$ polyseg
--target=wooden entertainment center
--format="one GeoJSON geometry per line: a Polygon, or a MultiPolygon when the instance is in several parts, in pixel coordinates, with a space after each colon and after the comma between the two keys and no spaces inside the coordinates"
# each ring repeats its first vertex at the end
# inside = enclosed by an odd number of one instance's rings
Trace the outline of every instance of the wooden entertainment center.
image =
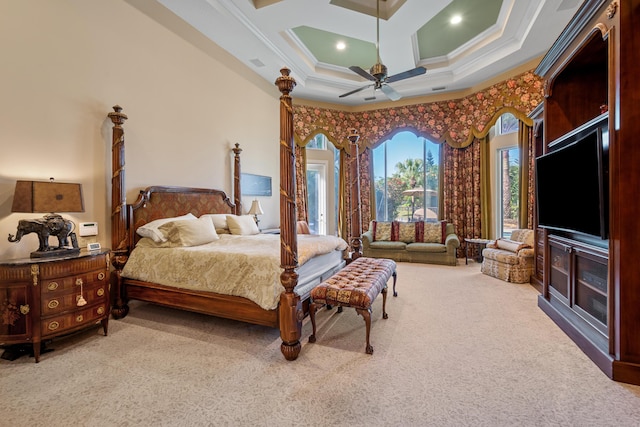
{"type": "MultiPolygon", "coordinates": [[[[640,0],[586,0],[538,66],[536,73],[545,79],[545,101],[542,116],[542,138],[536,138],[537,215],[535,220],[538,260],[533,282],[543,285],[537,304],[597,365],[609,377],[617,381],[640,384],[640,205],[638,193],[640,189],[640,83],[637,65],[640,61],[640,32],[636,29],[640,22],[640,0]],[[596,203],[585,203],[585,209],[600,202],[600,213],[590,224],[574,213],[567,212],[565,217],[554,212],[543,221],[543,202],[556,187],[576,179],[570,171],[583,172],[574,166],[567,168],[565,175],[559,174],[554,186],[541,178],[544,161],[573,143],[581,144],[588,133],[593,141],[597,137],[599,152],[597,165],[599,172],[592,171],[602,182],[599,195],[589,194],[596,203]],[[556,220],[560,226],[548,226],[556,220]]],[[[574,189],[583,183],[573,181],[574,189]]]]}

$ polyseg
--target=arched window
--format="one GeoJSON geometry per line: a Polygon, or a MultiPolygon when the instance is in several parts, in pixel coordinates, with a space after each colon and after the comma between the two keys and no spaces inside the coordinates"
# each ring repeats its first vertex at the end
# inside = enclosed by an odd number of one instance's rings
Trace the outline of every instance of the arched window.
{"type": "Polygon", "coordinates": [[[375,185],[376,219],[383,221],[415,221],[419,220],[432,221],[438,221],[438,208],[440,153],[438,145],[409,131],[404,131],[398,133],[388,140],[381,144],[373,150],[373,164],[375,185]]]}

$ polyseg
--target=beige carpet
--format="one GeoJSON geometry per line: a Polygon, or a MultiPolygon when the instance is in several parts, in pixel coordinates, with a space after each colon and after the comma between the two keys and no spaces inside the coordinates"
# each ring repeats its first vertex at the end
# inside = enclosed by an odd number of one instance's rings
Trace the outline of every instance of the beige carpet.
{"type": "Polygon", "coordinates": [[[399,263],[398,298],[388,298],[389,320],[381,319],[381,297],[374,304],[372,331],[373,356],[364,354],[364,321],[350,308],[339,314],[322,310],[318,313],[318,342],[309,345],[310,322],[304,321],[301,356],[296,362],[286,362],[280,354],[280,339],[276,330],[138,303],[125,320],[111,320],[109,337],[104,337],[98,328],[51,344],[55,351],[43,355],[38,365],[26,356],[12,362],[0,359],[0,425],[61,426],[285,426],[301,425],[340,426],[640,426],[640,387],[610,381],[536,305],[537,293],[531,286],[506,283],[481,274],[477,263],[453,267],[399,263]]]}

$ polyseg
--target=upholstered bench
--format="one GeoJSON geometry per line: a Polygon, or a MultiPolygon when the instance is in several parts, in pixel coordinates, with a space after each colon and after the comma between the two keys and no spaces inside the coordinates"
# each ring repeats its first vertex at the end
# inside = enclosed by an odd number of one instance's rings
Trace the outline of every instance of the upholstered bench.
{"type": "Polygon", "coordinates": [[[373,348],[370,344],[371,312],[371,306],[378,294],[383,293],[383,303],[382,310],[384,319],[388,318],[386,311],[387,282],[393,276],[393,297],[397,296],[396,287],[396,262],[389,259],[360,257],[349,264],[343,269],[316,287],[311,292],[311,302],[309,312],[313,330],[312,334],[309,338],[309,343],[315,343],[316,328],[315,315],[317,308],[323,305],[332,306],[338,306],[338,312],[342,312],[342,307],[350,307],[355,308],[356,312],[363,317],[366,327],[366,354],[373,354],[373,348]]]}

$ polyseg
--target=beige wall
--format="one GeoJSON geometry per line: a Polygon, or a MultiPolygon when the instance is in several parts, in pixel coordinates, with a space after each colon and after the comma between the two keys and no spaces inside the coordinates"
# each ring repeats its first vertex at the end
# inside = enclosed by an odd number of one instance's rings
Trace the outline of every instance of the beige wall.
{"type": "MultiPolygon", "coordinates": [[[[204,42],[187,26],[168,14],[157,3],[148,10],[141,10],[140,2],[113,0],[40,0],[16,1],[0,0],[0,50],[2,57],[0,76],[0,139],[2,146],[0,158],[0,238],[0,259],[26,256],[37,247],[37,238],[33,234],[25,236],[20,243],[9,243],[5,236],[14,232],[19,219],[42,216],[38,214],[11,213],[15,181],[19,179],[47,180],[54,176],[58,181],[83,183],[85,212],[63,215],[77,222],[97,221],[101,230],[97,240],[105,247],[110,247],[110,207],[111,123],[106,116],[113,105],[120,104],[130,119],[125,123],[127,198],[131,203],[140,188],[150,185],[181,185],[222,188],[231,195],[231,147],[238,141],[243,149],[243,172],[273,176],[273,197],[260,199],[266,214],[261,218],[263,227],[278,226],[278,188],[279,92],[211,43],[204,42]],[[154,12],[167,22],[162,25],[149,17],[154,12]]],[[[252,198],[246,197],[243,202],[246,211],[252,198]]]]}

